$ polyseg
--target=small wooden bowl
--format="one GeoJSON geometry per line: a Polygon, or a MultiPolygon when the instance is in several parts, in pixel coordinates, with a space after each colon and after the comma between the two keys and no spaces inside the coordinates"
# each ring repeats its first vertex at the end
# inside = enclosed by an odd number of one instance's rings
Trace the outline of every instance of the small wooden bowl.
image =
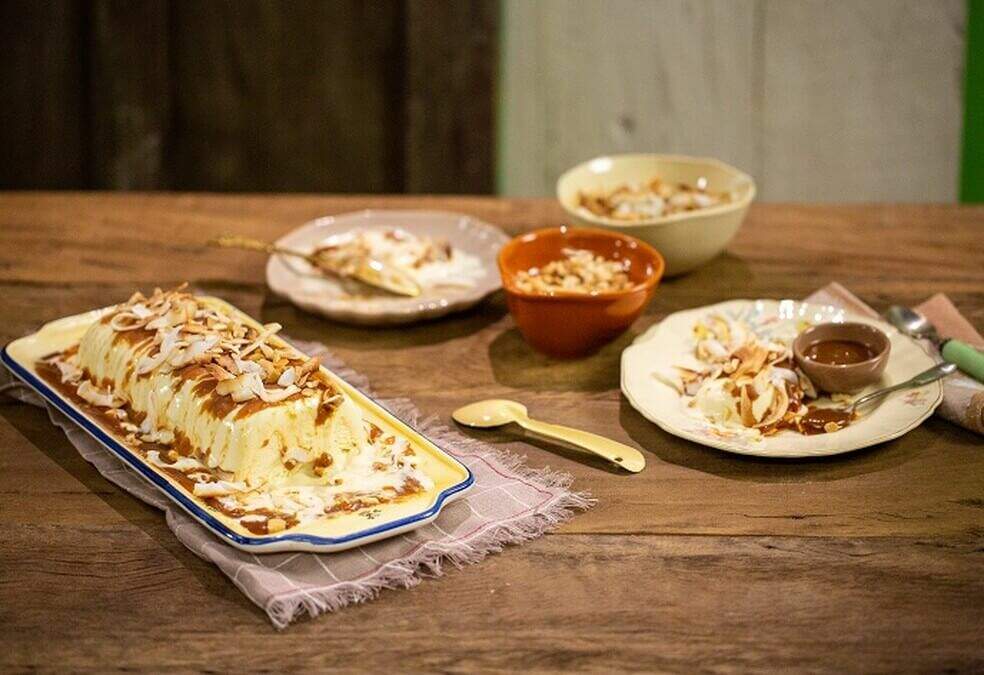
{"type": "Polygon", "coordinates": [[[808,328],[799,334],[793,342],[793,353],[797,364],[810,379],[816,387],[829,393],[854,393],[879,380],[887,365],[891,349],[891,342],[887,335],[876,327],[864,323],[847,322],[843,323],[823,323],[808,328]],[[804,356],[808,349],[815,344],[831,340],[844,340],[864,344],[875,356],[865,361],[853,364],[834,365],[817,362],[804,356]]]}
{"type": "Polygon", "coordinates": [[[665,268],[662,256],[652,247],[630,236],[598,229],[561,227],[537,230],[511,240],[500,251],[498,263],[509,308],[520,331],[532,347],[551,356],[562,358],[574,358],[592,353],[625,331],[640,314],[653,295],[665,268]],[[628,260],[627,271],[633,286],[621,292],[590,294],[568,292],[532,293],[519,290],[515,284],[515,274],[561,259],[565,248],[586,249],[611,260],[628,260]]]}

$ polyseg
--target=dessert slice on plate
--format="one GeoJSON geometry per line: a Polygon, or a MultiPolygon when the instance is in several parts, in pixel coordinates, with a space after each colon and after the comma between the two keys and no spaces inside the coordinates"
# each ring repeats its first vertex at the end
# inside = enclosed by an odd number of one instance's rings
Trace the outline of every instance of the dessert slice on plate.
{"type": "Polygon", "coordinates": [[[448,498],[460,494],[472,481],[469,470],[325,368],[278,337],[279,324],[261,325],[222,301],[177,290],[144,296],[138,292],[121,305],[54,323],[6,348],[3,359],[17,375],[77,420],[111,450],[137,468],[207,526],[234,543],[269,550],[301,549],[330,550],[360,543],[428,522],[448,498]],[[366,528],[371,510],[374,527],[366,528]]]}

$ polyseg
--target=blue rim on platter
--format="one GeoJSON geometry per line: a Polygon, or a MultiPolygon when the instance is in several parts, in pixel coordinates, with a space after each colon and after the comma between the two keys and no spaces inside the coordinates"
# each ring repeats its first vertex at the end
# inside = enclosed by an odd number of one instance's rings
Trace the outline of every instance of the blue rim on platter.
{"type": "MultiPolygon", "coordinates": [[[[259,551],[274,545],[290,542],[295,542],[320,547],[338,547],[365,539],[376,540],[378,536],[435,517],[449,499],[472,486],[474,482],[474,475],[469,467],[429,439],[430,443],[452,459],[466,471],[465,479],[443,490],[432,505],[424,511],[340,537],[327,537],[305,534],[286,534],[277,536],[251,537],[234,532],[195,501],[179,490],[162,475],[153,470],[140,458],[90,420],[45,383],[13,359],[5,346],[0,352],[0,361],[16,376],[77,424],[116,456],[139,473],[216,535],[241,547],[250,547],[259,551]]],[[[401,420],[422,437],[427,438],[411,425],[401,420]]],[[[388,412],[386,408],[373,399],[367,396],[374,403],[388,412]]]]}

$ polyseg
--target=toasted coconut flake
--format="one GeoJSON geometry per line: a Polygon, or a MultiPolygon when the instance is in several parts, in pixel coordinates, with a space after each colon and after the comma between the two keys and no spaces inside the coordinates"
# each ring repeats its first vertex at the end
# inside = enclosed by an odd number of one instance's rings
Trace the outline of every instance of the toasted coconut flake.
{"type": "Polygon", "coordinates": [[[284,369],[277,381],[277,386],[286,387],[294,384],[296,379],[296,371],[294,367],[291,366],[284,369]]]}
{"type": "Polygon", "coordinates": [[[190,342],[186,348],[180,351],[176,350],[168,359],[169,364],[175,368],[179,368],[183,366],[202,361],[208,351],[215,347],[218,342],[218,336],[207,336],[190,342]]]}
{"type": "Polygon", "coordinates": [[[262,370],[262,378],[265,383],[274,384],[279,378],[279,374],[276,370],[272,362],[265,358],[262,358],[257,361],[262,370]]]}
{"type": "Polygon", "coordinates": [[[229,373],[238,374],[239,370],[234,360],[228,355],[223,353],[216,357],[215,356],[214,362],[225,370],[229,372],[229,373]]]}
{"type": "Polygon", "coordinates": [[[59,371],[60,377],[62,383],[75,384],[79,383],[83,375],[83,371],[73,363],[65,359],[59,358],[49,359],[48,362],[54,365],[59,371]]]}
{"type": "Polygon", "coordinates": [[[768,356],[768,350],[760,345],[754,344],[746,344],[735,351],[734,356],[739,360],[739,364],[734,373],[736,378],[747,376],[753,377],[761,371],[767,360],[768,356]]]}
{"type": "Polygon", "coordinates": [[[262,382],[258,380],[258,376],[254,373],[243,373],[229,380],[220,381],[215,388],[215,392],[220,395],[227,395],[232,397],[234,401],[240,402],[244,402],[258,396],[258,389],[262,389],[262,382]]]}
{"type": "Polygon", "coordinates": [[[802,389],[806,397],[814,399],[818,397],[818,392],[815,386],[809,378],[802,371],[797,368],[795,372],[797,373],[800,388],[802,389]]]}
{"type": "Polygon", "coordinates": [[[236,368],[239,373],[262,375],[262,368],[257,362],[250,360],[243,360],[234,356],[233,358],[236,365],[236,368]]]}
{"type": "Polygon", "coordinates": [[[250,345],[243,350],[240,354],[240,358],[244,357],[254,350],[258,348],[270,337],[283,328],[279,323],[272,323],[264,325],[263,329],[250,345]]]}
{"type": "Polygon", "coordinates": [[[277,403],[287,398],[301,390],[296,385],[291,385],[282,389],[268,389],[261,386],[260,390],[257,393],[262,400],[268,403],[277,403]]]}
{"type": "Polygon", "coordinates": [[[86,401],[98,407],[111,408],[116,408],[122,406],[122,401],[114,396],[113,392],[104,390],[97,387],[87,380],[83,380],[77,388],[77,394],[86,401]]]}
{"type": "Polygon", "coordinates": [[[171,324],[167,314],[155,318],[146,324],[146,327],[150,330],[159,330],[168,328],[171,324]]]}
{"type": "Polygon", "coordinates": [[[742,424],[746,427],[754,427],[756,423],[752,408],[753,402],[749,393],[749,385],[741,387],[741,392],[739,400],[739,412],[742,424]]]}
{"type": "Polygon", "coordinates": [[[179,329],[174,329],[163,334],[161,345],[159,350],[155,355],[143,357],[138,363],[136,371],[138,375],[145,374],[155,369],[165,362],[171,354],[181,343],[178,337],[179,329]]]}
{"type": "Polygon", "coordinates": [[[204,325],[197,323],[188,323],[182,326],[182,331],[187,333],[198,334],[204,334],[208,332],[208,328],[204,325]]]}
{"type": "Polygon", "coordinates": [[[320,365],[320,358],[316,356],[309,359],[296,370],[296,379],[299,383],[303,383],[308,375],[316,371],[320,365]]]}
{"type": "Polygon", "coordinates": [[[131,312],[127,311],[121,311],[114,315],[110,320],[109,326],[115,331],[122,332],[134,330],[144,327],[146,322],[131,312]]]}
{"type": "Polygon", "coordinates": [[[233,379],[234,376],[222,367],[214,363],[206,363],[204,366],[208,373],[214,378],[220,382],[227,380],[233,379]]]}
{"type": "Polygon", "coordinates": [[[785,387],[772,387],[774,393],[771,405],[766,413],[756,426],[759,427],[766,427],[774,424],[784,418],[789,406],[789,398],[785,387]]]}
{"type": "Polygon", "coordinates": [[[130,306],[130,310],[137,318],[142,320],[147,319],[154,315],[154,313],[144,305],[141,303],[135,303],[130,306]]]}

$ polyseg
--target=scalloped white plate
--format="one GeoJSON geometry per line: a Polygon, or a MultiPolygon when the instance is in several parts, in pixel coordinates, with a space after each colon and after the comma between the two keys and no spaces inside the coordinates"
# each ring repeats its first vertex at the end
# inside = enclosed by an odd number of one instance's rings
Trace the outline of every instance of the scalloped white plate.
{"type": "Polygon", "coordinates": [[[671,314],[640,336],[621,355],[621,389],[632,406],[667,432],[714,448],[745,455],[791,458],[836,455],[887,441],[907,433],[929,417],[942,400],[942,383],[938,381],[923,387],[893,394],[845,429],[834,433],[808,436],[789,431],[758,439],[744,437],[712,424],[687,411],[681,396],[677,391],[654,376],[654,371],[677,364],[695,348],[692,327],[699,318],[714,312],[746,320],[758,334],[797,334],[797,324],[803,321],[813,323],[855,321],[875,325],[891,339],[891,355],[881,382],[866,391],[901,382],[937,363],[920,345],[885,322],[854,314],[837,307],[809,304],[791,300],[735,300],[671,314]]]}
{"type": "Polygon", "coordinates": [[[480,259],[484,273],[470,288],[444,287],[427,290],[417,298],[398,297],[382,294],[372,297],[354,298],[346,294],[338,282],[312,271],[305,262],[274,255],[269,258],[266,274],[269,287],[303,309],[341,322],[360,325],[396,325],[436,318],[471,307],[501,287],[496,261],[499,250],[509,239],[500,229],[467,215],[434,211],[365,210],[360,212],[324,217],[309,222],[280,238],[277,244],[307,251],[328,237],[357,229],[402,228],[416,235],[445,239],[455,247],[480,259]]]}

